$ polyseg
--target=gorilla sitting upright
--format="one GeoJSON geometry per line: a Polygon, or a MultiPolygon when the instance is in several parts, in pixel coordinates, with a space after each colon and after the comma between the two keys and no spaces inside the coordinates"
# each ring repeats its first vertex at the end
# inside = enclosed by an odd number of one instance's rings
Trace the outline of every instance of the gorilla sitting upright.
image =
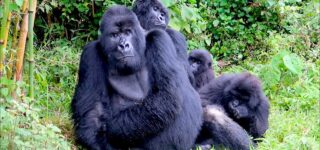
{"type": "Polygon", "coordinates": [[[253,75],[249,73],[228,74],[220,76],[215,79],[214,74],[212,67],[210,66],[211,62],[211,56],[209,52],[204,50],[194,50],[190,53],[189,58],[190,66],[194,74],[195,79],[198,90],[202,101],[202,105],[206,106],[209,105],[217,105],[222,106],[229,117],[230,117],[247,131],[251,135],[255,138],[259,138],[263,136],[268,127],[269,105],[268,99],[264,94],[262,90],[261,84],[259,79],[253,75]]]}
{"type": "Polygon", "coordinates": [[[190,83],[186,72],[177,59],[177,56],[173,42],[167,33],[161,30],[152,30],[145,35],[135,14],[130,10],[122,6],[114,6],[105,13],[102,19],[100,30],[102,34],[99,39],[86,45],[82,53],[80,61],[79,77],[74,96],[71,105],[76,137],[78,142],[85,147],[89,149],[99,150],[112,149],[177,149],[186,150],[191,148],[198,134],[202,121],[202,111],[199,96],[190,83]]]}
{"type": "Polygon", "coordinates": [[[194,87],[195,83],[193,74],[190,69],[188,61],[187,47],[187,43],[185,38],[184,35],[177,31],[170,28],[168,28],[169,18],[169,14],[168,9],[161,4],[162,3],[157,0],[136,0],[134,4],[133,5],[133,11],[137,16],[140,23],[143,28],[148,31],[154,29],[160,29],[164,30],[168,33],[172,40],[175,46],[180,63],[182,63],[184,67],[188,74],[189,80],[194,87]]]}
{"type": "Polygon", "coordinates": [[[190,65],[191,70],[194,75],[195,79],[195,86],[196,90],[198,90],[206,84],[207,84],[212,80],[215,78],[214,71],[212,67],[212,57],[210,53],[208,51],[199,49],[198,50],[194,50],[189,54],[189,58],[188,58],[190,65]]]}

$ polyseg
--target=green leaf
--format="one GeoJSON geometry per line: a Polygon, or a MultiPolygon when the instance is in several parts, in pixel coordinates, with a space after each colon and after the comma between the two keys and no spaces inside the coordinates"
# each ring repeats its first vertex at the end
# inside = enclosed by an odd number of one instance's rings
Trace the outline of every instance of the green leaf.
{"type": "Polygon", "coordinates": [[[5,97],[9,95],[9,89],[7,88],[1,88],[1,92],[0,90],[1,94],[2,95],[5,97]]]}
{"type": "Polygon", "coordinates": [[[17,4],[20,8],[22,6],[23,2],[23,0],[15,0],[15,4],[17,4]]]}
{"type": "Polygon", "coordinates": [[[161,0],[162,4],[163,4],[167,7],[168,7],[172,6],[175,2],[172,0],[161,0]]]}
{"type": "Polygon", "coordinates": [[[293,54],[289,54],[291,55],[287,55],[283,57],[284,64],[292,73],[300,75],[302,72],[303,67],[303,63],[298,56],[297,56],[293,54]]]}
{"type": "Polygon", "coordinates": [[[215,28],[216,27],[219,25],[219,20],[215,20],[212,22],[215,28]]]}
{"type": "Polygon", "coordinates": [[[26,129],[21,128],[17,128],[16,131],[17,134],[27,137],[30,136],[32,136],[31,132],[26,129]]]}
{"type": "Polygon", "coordinates": [[[9,10],[12,11],[19,11],[19,6],[17,4],[13,3],[9,4],[9,10]]]}

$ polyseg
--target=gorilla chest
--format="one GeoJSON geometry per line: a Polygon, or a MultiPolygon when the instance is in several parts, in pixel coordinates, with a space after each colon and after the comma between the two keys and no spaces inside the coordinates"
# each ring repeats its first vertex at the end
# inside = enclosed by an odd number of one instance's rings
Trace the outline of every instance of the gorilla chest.
{"type": "Polygon", "coordinates": [[[110,97],[112,104],[113,108],[116,110],[122,110],[134,105],[141,104],[143,100],[147,95],[149,91],[150,87],[149,79],[148,77],[148,73],[146,69],[141,70],[141,71],[131,75],[122,76],[118,75],[112,75],[108,77],[109,81],[111,90],[110,97]]]}

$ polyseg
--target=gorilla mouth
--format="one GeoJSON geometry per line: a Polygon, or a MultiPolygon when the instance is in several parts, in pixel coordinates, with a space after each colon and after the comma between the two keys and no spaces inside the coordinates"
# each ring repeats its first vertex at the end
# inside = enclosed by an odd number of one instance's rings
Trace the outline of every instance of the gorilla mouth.
{"type": "Polygon", "coordinates": [[[117,58],[115,59],[122,60],[129,57],[134,57],[134,55],[126,55],[122,56],[116,57],[117,58]]]}
{"type": "Polygon", "coordinates": [[[154,25],[157,26],[165,27],[167,25],[165,23],[161,22],[155,22],[154,25]]]}

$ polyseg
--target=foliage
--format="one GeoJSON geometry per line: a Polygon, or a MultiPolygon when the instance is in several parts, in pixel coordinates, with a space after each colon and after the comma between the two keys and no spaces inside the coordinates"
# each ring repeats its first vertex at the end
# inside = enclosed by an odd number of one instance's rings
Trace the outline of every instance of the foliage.
{"type": "MultiPolygon", "coordinates": [[[[0,130],[1,128],[0,137],[0,149],[33,149],[37,147],[48,149],[71,149],[68,147],[72,146],[65,140],[65,137],[61,134],[61,130],[55,125],[51,123],[45,123],[41,122],[40,109],[34,106],[34,101],[26,97],[22,99],[22,101],[12,98],[5,88],[1,87],[0,110],[0,130]]],[[[13,85],[14,82],[5,78],[1,78],[1,86],[7,87],[16,86],[20,86],[20,88],[25,88],[26,84],[22,83],[17,83],[17,85],[13,85]]],[[[24,93],[18,90],[15,94],[19,97],[24,93]]]]}
{"type": "Polygon", "coordinates": [[[79,39],[77,38],[83,39],[87,41],[97,37],[98,33],[98,29],[100,20],[105,10],[112,5],[119,4],[127,5],[131,6],[131,0],[121,0],[103,1],[81,0],[81,3],[77,0],[40,0],[39,11],[35,25],[37,35],[40,41],[44,41],[51,40],[56,38],[79,39]]]}

